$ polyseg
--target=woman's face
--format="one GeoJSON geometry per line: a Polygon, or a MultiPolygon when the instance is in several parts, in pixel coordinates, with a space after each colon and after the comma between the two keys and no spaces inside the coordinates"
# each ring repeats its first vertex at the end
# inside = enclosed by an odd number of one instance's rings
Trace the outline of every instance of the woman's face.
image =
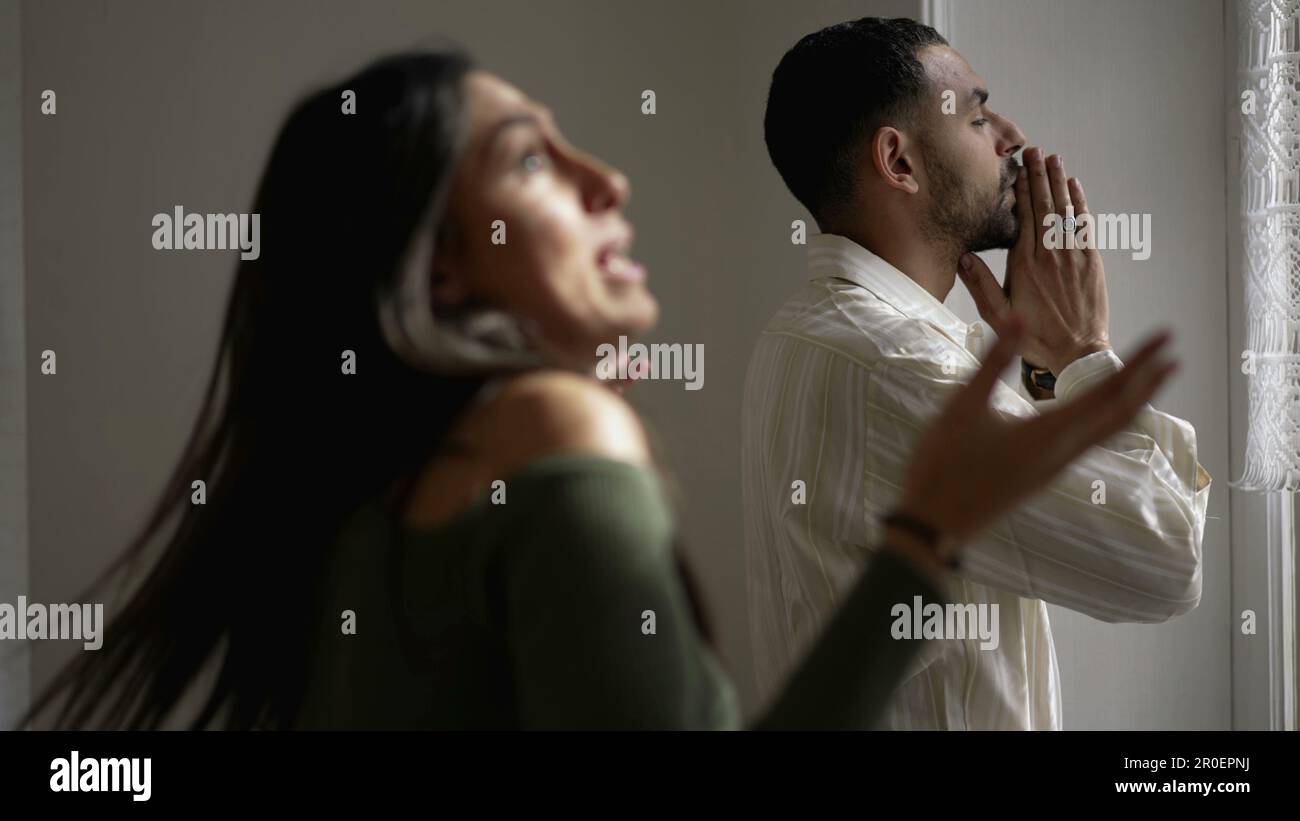
{"type": "Polygon", "coordinates": [[[549,111],[497,76],[474,70],[466,76],[466,127],[464,148],[453,176],[448,212],[450,230],[434,262],[434,299],[445,304],[479,303],[502,309],[530,322],[550,354],[579,367],[596,363],[598,345],[644,332],[656,323],[658,306],[646,286],[646,271],[626,255],[634,233],[620,211],[629,197],[629,183],[622,174],[564,141],[549,111]]]}

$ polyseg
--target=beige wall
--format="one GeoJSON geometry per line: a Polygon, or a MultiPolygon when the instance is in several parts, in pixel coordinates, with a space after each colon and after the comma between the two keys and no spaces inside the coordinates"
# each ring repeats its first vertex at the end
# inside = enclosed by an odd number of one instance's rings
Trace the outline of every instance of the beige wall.
{"type": "MultiPolygon", "coordinates": [[[[26,119],[27,349],[55,349],[59,358],[58,378],[33,378],[30,395],[32,593],[44,600],[70,600],[134,532],[176,458],[195,411],[217,337],[220,310],[233,274],[234,258],[220,252],[171,255],[152,250],[150,217],[179,203],[198,211],[246,211],[275,131],[295,96],[376,56],[439,32],[459,38],[488,66],[553,108],[569,137],[625,170],[634,184],[628,212],[638,230],[637,254],[647,262],[665,317],[651,339],[705,344],[705,388],[690,392],[673,383],[647,384],[635,392],[664,442],[685,489],[684,532],[720,628],[722,651],[748,706],[753,691],[745,610],[737,419],[741,383],[751,341],[776,306],[800,281],[804,255],[788,242],[790,220],[803,215],[767,162],[760,129],[767,82],[780,55],[802,34],[827,24],[868,14],[917,14],[915,2],[698,3],[520,2],[286,2],[178,3],[155,1],[124,4],[28,3],[24,8],[24,93],[29,101],[50,87],[60,95],[56,117],[26,119]],[[656,90],[658,114],[640,114],[641,91],[656,90]]],[[[44,682],[68,648],[51,642],[36,649],[34,680],[44,682]]]]}
{"type": "MultiPolygon", "coordinates": [[[[17,0],[0,0],[0,602],[13,602],[28,589],[26,466],[26,408],[24,358],[22,211],[22,174],[20,88],[20,7],[17,0]]],[[[30,679],[29,660],[24,648],[13,643],[9,646],[0,645],[0,728],[10,726],[28,701],[30,679]]]]}
{"type": "MultiPolygon", "coordinates": [[[[30,377],[28,390],[31,595],[53,601],[73,598],[141,523],[188,431],[210,363],[235,258],[225,253],[159,254],[150,248],[150,216],[179,203],[193,210],[246,210],[276,127],[297,94],[437,31],[463,40],[485,64],[553,108],[569,138],[622,168],[634,183],[628,212],[665,315],[652,340],[705,344],[705,390],[692,393],[673,383],[650,383],[633,392],[664,441],[683,488],[685,535],[721,632],[722,652],[747,708],[754,702],[747,628],[739,480],[739,401],[750,345],[769,315],[803,279],[804,251],[788,242],[790,220],[806,217],[769,164],[760,133],[767,83],[778,58],[799,36],[827,24],[868,14],[920,16],[920,0],[764,2],[390,2],[171,3],[151,0],[120,5],[33,1],[23,5],[23,100],[51,87],[59,92],[58,116],[25,118],[26,347],[59,351],[58,378],[30,377]],[[640,93],[648,87],[658,93],[657,115],[639,114],[640,93]]],[[[1121,350],[1156,322],[1174,326],[1187,367],[1161,403],[1202,431],[1203,460],[1218,481],[1206,531],[1206,596],[1199,611],[1173,625],[1107,627],[1054,609],[1069,727],[1223,727],[1230,721],[1227,560],[1227,358],[1224,253],[1221,3],[1199,2],[1172,16],[1152,3],[1031,3],[954,2],[949,37],[991,83],[995,101],[1037,140],[1064,153],[1098,207],[1153,212],[1156,250],[1146,264],[1109,254],[1115,335],[1121,350]]],[[[37,648],[33,679],[43,683],[68,648],[52,643],[37,648]]],[[[960,293],[949,302],[974,318],[960,293]]]]}

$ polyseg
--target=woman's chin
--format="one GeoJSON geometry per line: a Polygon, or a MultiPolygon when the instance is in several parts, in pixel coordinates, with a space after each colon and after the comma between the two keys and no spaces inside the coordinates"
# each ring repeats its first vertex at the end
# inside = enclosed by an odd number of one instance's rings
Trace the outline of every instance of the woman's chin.
{"type": "Polygon", "coordinates": [[[642,336],[654,328],[659,318],[659,307],[657,302],[648,291],[644,291],[634,299],[621,300],[618,306],[617,315],[611,316],[605,331],[600,335],[604,338],[616,341],[619,336],[631,338],[642,336]]]}
{"type": "Polygon", "coordinates": [[[648,332],[656,326],[659,316],[659,307],[657,301],[647,292],[645,299],[645,305],[640,316],[635,324],[635,329],[633,333],[640,335],[648,332]]]}

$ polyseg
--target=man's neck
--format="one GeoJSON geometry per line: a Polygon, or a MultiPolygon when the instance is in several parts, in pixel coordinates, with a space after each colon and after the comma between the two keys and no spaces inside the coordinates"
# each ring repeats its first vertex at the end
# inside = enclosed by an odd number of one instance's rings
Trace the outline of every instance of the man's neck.
{"type": "Polygon", "coordinates": [[[842,229],[832,233],[838,233],[862,246],[909,277],[942,304],[955,283],[959,252],[905,236],[888,236],[889,232],[873,232],[850,229],[842,229]]]}

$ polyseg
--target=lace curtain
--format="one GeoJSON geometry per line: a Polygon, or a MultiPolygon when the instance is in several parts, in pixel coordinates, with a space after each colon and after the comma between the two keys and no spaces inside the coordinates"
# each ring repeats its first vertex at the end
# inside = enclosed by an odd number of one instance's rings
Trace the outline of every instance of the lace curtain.
{"type": "Polygon", "coordinates": [[[1234,486],[1254,491],[1300,491],[1300,0],[1238,0],[1243,151],[1241,169],[1243,234],[1245,249],[1247,340],[1241,363],[1249,385],[1249,417],[1244,475],[1234,486]]]}

